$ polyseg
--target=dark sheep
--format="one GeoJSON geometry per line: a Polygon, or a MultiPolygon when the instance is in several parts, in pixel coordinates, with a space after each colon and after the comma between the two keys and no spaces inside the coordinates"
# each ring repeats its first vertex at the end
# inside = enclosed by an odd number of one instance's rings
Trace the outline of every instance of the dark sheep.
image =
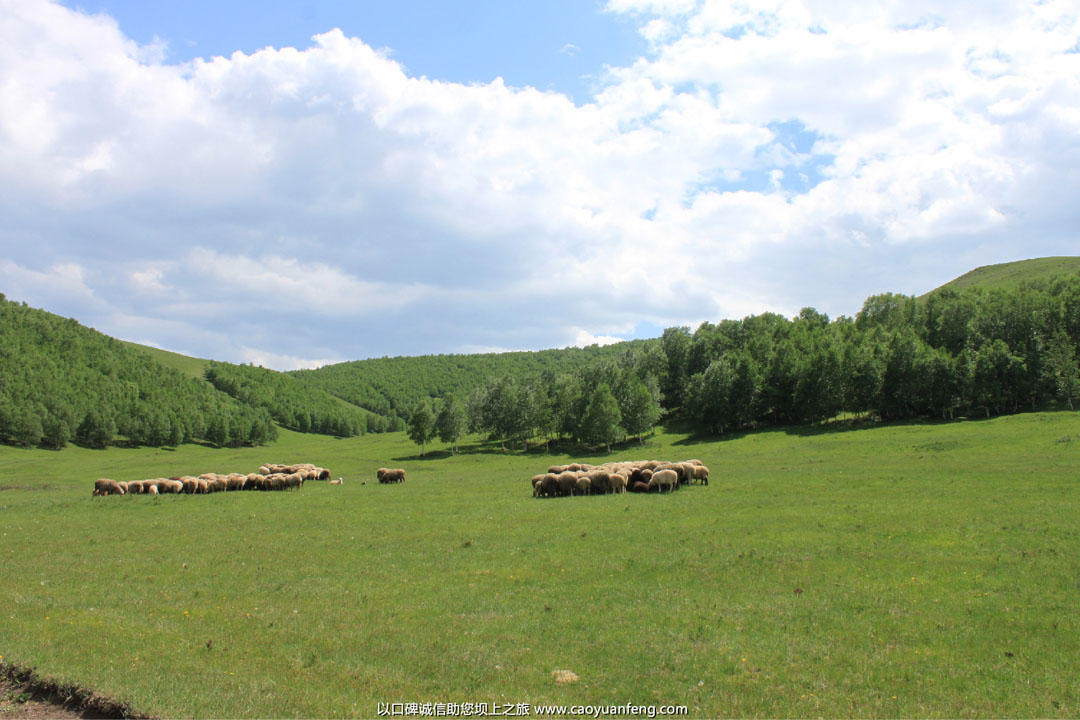
{"type": "Polygon", "coordinates": [[[637,481],[629,488],[630,492],[641,493],[647,493],[649,490],[649,486],[646,482],[637,481]]]}
{"type": "Polygon", "coordinates": [[[558,492],[559,483],[558,480],[558,476],[549,473],[543,477],[541,488],[541,496],[546,497],[554,497],[558,492]]]}

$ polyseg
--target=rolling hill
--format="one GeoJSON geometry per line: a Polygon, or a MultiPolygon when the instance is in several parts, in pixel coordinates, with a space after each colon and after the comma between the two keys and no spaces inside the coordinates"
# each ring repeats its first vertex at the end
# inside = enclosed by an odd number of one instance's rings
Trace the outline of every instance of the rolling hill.
{"type": "Polygon", "coordinates": [[[919,297],[924,298],[943,289],[961,290],[970,288],[995,289],[1015,289],[1025,282],[1046,281],[1058,276],[1080,273],[1080,257],[1063,256],[1031,259],[978,267],[919,297]]]}

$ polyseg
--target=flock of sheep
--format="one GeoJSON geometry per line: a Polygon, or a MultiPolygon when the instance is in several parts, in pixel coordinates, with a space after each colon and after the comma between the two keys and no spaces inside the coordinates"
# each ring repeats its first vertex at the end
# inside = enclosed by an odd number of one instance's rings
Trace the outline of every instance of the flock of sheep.
{"type": "Polygon", "coordinates": [[[612,462],[597,466],[584,463],[550,466],[547,473],[534,476],[531,481],[534,497],[548,497],[633,492],[655,492],[672,491],[695,480],[707,485],[709,480],[709,469],[697,459],[680,462],[650,461],[632,461],[612,462]]]}
{"type": "Polygon", "coordinates": [[[125,482],[102,478],[95,481],[92,496],[139,494],[159,495],[164,494],[205,494],[222,491],[253,490],[275,491],[279,490],[300,489],[306,480],[330,480],[330,470],[307,463],[294,465],[267,464],[259,467],[258,472],[245,474],[239,473],[217,474],[208,472],[198,476],[184,476],[125,482]]]}

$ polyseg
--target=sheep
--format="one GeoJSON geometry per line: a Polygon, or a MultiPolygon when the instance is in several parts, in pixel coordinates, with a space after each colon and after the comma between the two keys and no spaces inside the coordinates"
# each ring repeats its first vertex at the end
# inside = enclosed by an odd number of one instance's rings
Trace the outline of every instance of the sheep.
{"type": "Polygon", "coordinates": [[[167,488],[166,492],[173,494],[179,494],[184,492],[184,485],[182,481],[178,479],[169,479],[167,482],[167,488]]]}
{"type": "Polygon", "coordinates": [[[611,489],[611,485],[610,474],[604,471],[598,470],[587,473],[594,493],[607,494],[611,489]]]}
{"type": "Polygon", "coordinates": [[[271,476],[270,477],[270,490],[278,491],[286,489],[285,475],[281,474],[276,474],[271,476]]]}
{"type": "Polygon", "coordinates": [[[612,492],[618,494],[626,491],[627,479],[624,475],[618,473],[614,473],[609,475],[610,485],[612,492]]]}
{"type": "Polygon", "coordinates": [[[159,494],[158,490],[157,485],[151,483],[147,489],[148,494],[156,496],[159,494]]]}
{"type": "Polygon", "coordinates": [[[649,491],[649,486],[646,482],[637,481],[628,489],[632,492],[639,493],[645,493],[649,491]]]}
{"type": "Polygon", "coordinates": [[[568,470],[568,465],[553,465],[548,468],[547,473],[557,474],[556,475],[568,470]]]}
{"type": "Polygon", "coordinates": [[[119,495],[123,495],[126,493],[117,482],[113,480],[105,478],[95,480],[94,489],[92,493],[92,497],[96,496],[119,495]]]}
{"type": "Polygon", "coordinates": [[[586,476],[582,476],[577,479],[576,488],[577,494],[582,495],[587,495],[591,494],[591,480],[586,476]]]}
{"type": "Polygon", "coordinates": [[[143,488],[142,481],[129,481],[127,484],[127,494],[139,494],[143,492],[143,488]]]}
{"type": "Polygon", "coordinates": [[[128,490],[128,483],[124,481],[117,481],[117,483],[123,492],[122,494],[127,494],[128,490]]]}
{"type": "Polygon", "coordinates": [[[328,484],[333,485],[342,485],[343,483],[343,478],[338,477],[340,478],[329,480],[328,484]]]}
{"type": "Polygon", "coordinates": [[[533,478],[531,482],[533,490],[533,497],[540,497],[542,489],[544,475],[538,475],[533,478]]]}
{"type": "Polygon", "coordinates": [[[669,491],[674,489],[678,483],[678,474],[675,470],[669,469],[661,469],[653,473],[649,482],[650,487],[656,486],[661,493],[666,486],[669,491]]]}
{"type": "Polygon", "coordinates": [[[179,479],[183,486],[183,492],[186,494],[194,494],[198,489],[198,483],[197,479],[191,476],[183,476],[179,479]]]}
{"type": "Polygon", "coordinates": [[[331,476],[331,472],[326,468],[316,468],[316,480],[330,480],[331,476]]]}
{"type": "Polygon", "coordinates": [[[299,473],[293,473],[285,477],[285,489],[300,489],[304,481],[303,476],[299,473]]]}
{"type": "Polygon", "coordinates": [[[709,485],[709,468],[703,465],[696,465],[694,471],[694,478],[698,480],[702,485],[709,485]]]}
{"type": "Polygon", "coordinates": [[[384,477],[387,472],[389,472],[389,468],[380,468],[376,470],[376,475],[379,482],[384,482],[384,477]]]}
{"type": "Polygon", "coordinates": [[[209,485],[206,479],[200,477],[196,479],[197,488],[195,492],[198,494],[206,494],[210,491],[209,489],[209,485]]]}
{"type": "Polygon", "coordinates": [[[541,488],[541,496],[548,497],[552,497],[557,494],[559,485],[558,476],[550,473],[543,477],[541,488]]]}
{"type": "Polygon", "coordinates": [[[382,468],[377,474],[380,483],[388,483],[405,482],[405,469],[390,469],[382,468]]]}
{"type": "Polygon", "coordinates": [[[567,471],[558,475],[557,484],[558,482],[558,494],[561,496],[568,496],[572,495],[576,489],[578,475],[571,471],[567,471]]]}

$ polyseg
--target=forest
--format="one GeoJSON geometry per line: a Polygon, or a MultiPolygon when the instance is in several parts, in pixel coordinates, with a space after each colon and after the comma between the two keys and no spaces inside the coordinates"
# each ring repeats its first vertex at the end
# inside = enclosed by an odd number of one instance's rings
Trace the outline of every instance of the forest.
{"type": "Polygon", "coordinates": [[[197,440],[232,447],[270,442],[277,437],[277,430],[267,410],[239,402],[203,382],[163,366],[119,341],[70,320],[8,300],[0,293],[0,439],[9,444],[61,448],[73,440],[89,447],[103,448],[111,444],[172,446],[197,440]]]}
{"type": "Polygon", "coordinates": [[[480,433],[508,448],[526,448],[529,443],[568,440],[595,447],[647,435],[658,421],[682,421],[703,436],[768,425],[812,423],[844,414],[863,419],[942,418],[1010,413],[1056,401],[1071,408],[1080,391],[1080,273],[1001,288],[944,288],[921,298],[888,293],[869,297],[855,316],[831,318],[808,307],[791,319],[773,313],[665,330],[660,338],[609,345],[530,352],[372,359],[289,373],[220,362],[209,362],[204,379],[190,378],[113,339],[64,318],[0,298],[0,442],[59,448],[72,441],[92,447],[120,444],[166,446],[195,441],[230,447],[273,441],[277,424],[296,430],[344,437],[405,429],[422,449],[437,437],[453,447],[466,432],[480,433]]]}

